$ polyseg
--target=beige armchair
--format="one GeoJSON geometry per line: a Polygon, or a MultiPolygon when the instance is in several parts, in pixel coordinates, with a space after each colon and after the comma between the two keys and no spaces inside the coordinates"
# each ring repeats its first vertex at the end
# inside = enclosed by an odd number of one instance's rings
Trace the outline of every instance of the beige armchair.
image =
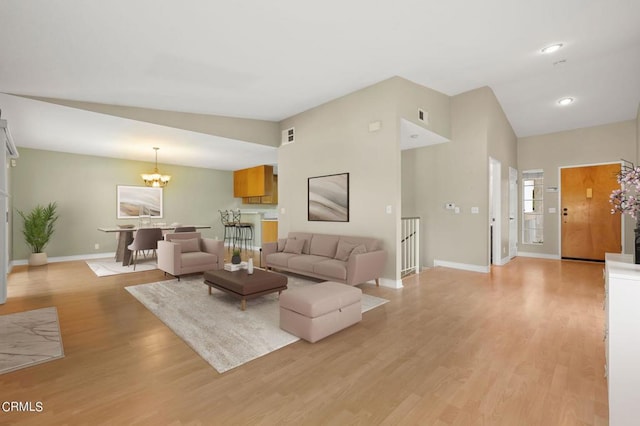
{"type": "Polygon", "coordinates": [[[222,269],[224,265],[224,242],[207,238],[202,238],[200,232],[182,232],[180,233],[169,233],[164,236],[165,240],[158,241],[157,257],[159,269],[174,276],[179,280],[181,275],[218,269],[222,269]]]}

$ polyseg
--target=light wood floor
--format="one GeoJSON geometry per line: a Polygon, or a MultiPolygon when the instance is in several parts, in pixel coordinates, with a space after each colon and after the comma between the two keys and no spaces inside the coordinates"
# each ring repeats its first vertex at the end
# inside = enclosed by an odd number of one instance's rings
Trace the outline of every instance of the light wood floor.
{"type": "Polygon", "coordinates": [[[608,423],[607,390],[604,376],[602,264],[518,258],[505,266],[494,268],[490,275],[436,267],[404,280],[404,290],[362,285],[363,292],[391,299],[388,304],[363,314],[363,322],[314,344],[301,341],[220,375],[125,290],[125,286],[165,279],[159,270],[97,279],[83,262],[58,263],[36,268],[16,267],[9,278],[9,297],[0,314],[51,306],[58,308],[65,353],[65,358],[0,376],[0,401],[42,401],[43,413],[0,413],[0,424],[52,425],[57,424],[147,424],[151,425],[214,424],[297,424],[544,425],[603,425],[608,423]]]}

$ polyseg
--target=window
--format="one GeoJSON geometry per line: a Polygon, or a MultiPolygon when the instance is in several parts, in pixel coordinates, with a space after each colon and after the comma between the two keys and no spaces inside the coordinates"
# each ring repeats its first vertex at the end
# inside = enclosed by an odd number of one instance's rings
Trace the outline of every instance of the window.
{"type": "Polygon", "coordinates": [[[543,198],[543,170],[533,170],[531,171],[524,171],[522,179],[523,185],[523,233],[522,240],[524,244],[542,244],[544,240],[543,237],[544,211],[543,198]]]}

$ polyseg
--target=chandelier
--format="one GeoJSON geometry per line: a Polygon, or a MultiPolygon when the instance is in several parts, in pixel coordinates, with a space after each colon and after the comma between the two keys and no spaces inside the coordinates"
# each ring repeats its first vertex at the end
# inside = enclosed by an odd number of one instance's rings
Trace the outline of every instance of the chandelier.
{"type": "Polygon", "coordinates": [[[159,147],[152,147],[155,151],[155,168],[153,173],[147,174],[142,174],[141,176],[144,181],[146,186],[157,187],[163,187],[167,185],[171,178],[171,176],[167,175],[163,175],[159,173],[157,165],[157,158],[159,147]]]}

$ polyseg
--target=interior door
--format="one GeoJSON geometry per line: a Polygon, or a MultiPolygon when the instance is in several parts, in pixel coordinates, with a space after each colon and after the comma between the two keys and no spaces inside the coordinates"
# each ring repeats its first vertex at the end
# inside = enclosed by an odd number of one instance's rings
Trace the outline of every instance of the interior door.
{"type": "Polygon", "coordinates": [[[561,168],[561,206],[562,230],[561,234],[562,248],[561,256],[565,258],[604,261],[605,252],[620,253],[622,249],[621,244],[621,216],[617,214],[611,214],[611,206],[609,202],[609,196],[614,188],[620,188],[615,176],[620,172],[620,164],[603,165],[569,168],[561,168]]]}

